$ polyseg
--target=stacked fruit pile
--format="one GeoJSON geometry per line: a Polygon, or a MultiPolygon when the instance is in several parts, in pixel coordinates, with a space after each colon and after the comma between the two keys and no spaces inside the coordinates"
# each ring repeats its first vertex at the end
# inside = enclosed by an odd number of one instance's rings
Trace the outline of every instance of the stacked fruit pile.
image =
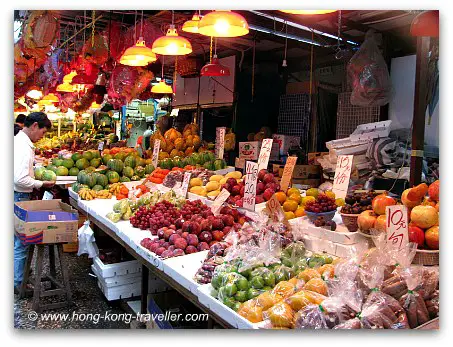
{"type": "Polygon", "coordinates": [[[361,193],[353,194],[348,194],[345,199],[345,205],[341,209],[341,213],[348,214],[359,214],[367,210],[372,210],[372,200],[378,195],[375,191],[372,190],[361,193]]]}
{"type": "Polygon", "coordinates": [[[214,171],[221,170],[226,168],[226,162],[222,159],[215,159],[214,153],[209,151],[205,151],[201,153],[195,153],[187,157],[183,158],[180,157],[166,158],[159,161],[159,167],[167,169],[171,169],[175,167],[183,168],[190,167],[202,167],[208,170],[214,171]]]}
{"type": "Polygon", "coordinates": [[[190,189],[189,191],[194,194],[206,197],[215,198],[220,192],[223,188],[227,189],[234,197],[240,195],[241,186],[243,188],[242,181],[242,174],[238,171],[233,171],[235,172],[230,172],[225,175],[209,175],[200,176],[192,178],[189,185],[190,189]]]}

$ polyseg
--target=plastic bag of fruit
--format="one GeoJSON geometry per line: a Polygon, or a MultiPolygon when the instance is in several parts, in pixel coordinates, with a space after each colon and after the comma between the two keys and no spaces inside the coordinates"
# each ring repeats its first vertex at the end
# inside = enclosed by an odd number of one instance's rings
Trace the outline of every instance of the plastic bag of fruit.
{"type": "Polygon", "coordinates": [[[269,320],[273,327],[277,327],[292,328],[293,326],[294,317],[295,313],[291,306],[284,301],[281,301],[271,307],[267,310],[263,312],[263,319],[269,320]]]}

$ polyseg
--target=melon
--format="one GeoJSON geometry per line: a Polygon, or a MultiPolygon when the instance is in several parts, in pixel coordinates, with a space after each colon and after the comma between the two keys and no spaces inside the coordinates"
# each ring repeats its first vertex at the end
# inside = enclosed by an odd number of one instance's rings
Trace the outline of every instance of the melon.
{"type": "Polygon", "coordinates": [[[45,181],[51,181],[55,182],[57,177],[55,176],[57,176],[54,171],[49,170],[45,170],[42,174],[42,180],[45,181]]]}
{"type": "Polygon", "coordinates": [[[143,166],[143,168],[146,164],[146,161],[142,158],[138,157],[137,160],[136,166],[143,166]]]}
{"type": "Polygon", "coordinates": [[[134,171],[135,175],[139,176],[140,177],[144,177],[145,173],[145,169],[141,166],[137,166],[134,171]]]}
{"type": "Polygon", "coordinates": [[[76,183],[73,183],[71,187],[74,192],[78,193],[80,189],[81,189],[86,187],[87,188],[89,187],[85,185],[78,182],[74,182],[76,183]]]}
{"type": "Polygon", "coordinates": [[[63,159],[59,158],[53,158],[52,161],[52,165],[57,166],[57,167],[62,165],[63,161],[63,159]]]}
{"type": "Polygon", "coordinates": [[[97,185],[101,185],[102,187],[106,186],[109,182],[109,181],[106,175],[102,174],[98,174],[96,177],[96,183],[97,185]]]}
{"type": "Polygon", "coordinates": [[[93,160],[93,153],[89,151],[85,151],[82,155],[82,157],[88,160],[89,162],[92,158],[93,160]]]}
{"type": "Polygon", "coordinates": [[[102,190],[104,189],[102,185],[97,184],[91,188],[93,189],[91,190],[98,191],[102,190]]]}
{"type": "Polygon", "coordinates": [[[153,165],[151,164],[147,164],[145,167],[145,174],[151,174],[154,170],[155,169],[153,165]]]}
{"type": "Polygon", "coordinates": [[[82,158],[82,154],[78,153],[74,153],[73,155],[72,153],[71,159],[75,162],[80,159],[82,158]]]}
{"type": "Polygon", "coordinates": [[[38,180],[41,180],[42,178],[42,176],[43,172],[47,169],[44,167],[37,167],[34,171],[35,178],[38,180]]]}
{"type": "Polygon", "coordinates": [[[122,161],[118,159],[112,159],[108,161],[107,165],[109,169],[117,172],[118,173],[122,173],[122,171],[124,167],[124,165],[122,161]]]}
{"type": "Polygon", "coordinates": [[[109,183],[115,183],[119,182],[120,177],[118,173],[115,171],[109,171],[107,174],[107,176],[109,183]]]}
{"type": "Polygon", "coordinates": [[[123,176],[125,176],[129,178],[133,176],[134,175],[134,171],[132,167],[126,166],[124,167],[122,172],[123,176]]]}
{"type": "Polygon", "coordinates": [[[85,168],[85,171],[89,173],[91,173],[95,172],[96,168],[92,166],[87,166],[89,167],[85,168]]]}
{"type": "Polygon", "coordinates": [[[89,152],[91,152],[93,156],[93,160],[94,158],[98,159],[99,158],[100,160],[101,156],[98,150],[92,150],[89,152]]]}
{"type": "Polygon", "coordinates": [[[91,188],[95,186],[96,184],[96,178],[94,174],[92,173],[88,173],[87,175],[86,173],[85,184],[87,185],[91,188]]]}
{"type": "Polygon", "coordinates": [[[111,154],[105,154],[102,158],[102,160],[105,166],[106,164],[107,166],[108,161],[114,158],[113,157],[111,154]]]}
{"type": "Polygon", "coordinates": [[[85,184],[86,172],[85,170],[80,170],[77,176],[77,181],[82,184],[85,184]]]}
{"type": "Polygon", "coordinates": [[[56,172],[57,168],[55,165],[50,165],[46,167],[46,169],[51,171],[56,172]]]}
{"type": "MultiPolygon", "coordinates": [[[[131,155],[127,156],[124,161],[124,166],[129,167],[131,167],[133,170],[137,165],[137,161],[135,156],[131,155]]],[[[130,177],[129,175],[128,177],[130,177]]]]}
{"type": "Polygon", "coordinates": [[[68,169],[64,166],[59,166],[56,171],[56,175],[59,176],[67,176],[68,174],[68,169]]]}
{"type": "Polygon", "coordinates": [[[123,176],[120,178],[120,182],[130,182],[131,180],[129,177],[123,176]]]}
{"type": "Polygon", "coordinates": [[[74,163],[75,164],[73,160],[71,159],[64,159],[62,163],[62,166],[66,167],[68,169],[72,169],[70,168],[74,167],[74,163]]]}
{"type": "Polygon", "coordinates": [[[126,154],[122,152],[120,152],[114,155],[114,159],[117,159],[121,161],[125,161],[124,160],[126,156],[126,154]]]}
{"type": "Polygon", "coordinates": [[[77,160],[75,164],[78,169],[81,170],[85,169],[89,166],[89,162],[86,158],[82,158],[78,160],[77,160]]]}
{"type": "Polygon", "coordinates": [[[92,166],[96,168],[100,166],[101,162],[101,159],[99,158],[93,158],[90,162],[90,166],[92,166]]]}
{"type": "Polygon", "coordinates": [[[77,176],[79,172],[79,169],[77,167],[73,167],[69,169],[68,175],[71,176],[77,176]]]}

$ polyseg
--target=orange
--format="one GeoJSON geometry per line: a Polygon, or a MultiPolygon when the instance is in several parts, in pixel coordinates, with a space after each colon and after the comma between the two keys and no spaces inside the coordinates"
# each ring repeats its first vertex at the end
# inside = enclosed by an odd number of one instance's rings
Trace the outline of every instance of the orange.
{"type": "Polygon", "coordinates": [[[335,199],[335,193],[331,191],[326,191],[325,194],[326,195],[330,198],[335,199]]]}
{"type": "Polygon", "coordinates": [[[298,207],[298,203],[296,201],[292,200],[288,200],[283,203],[283,210],[286,212],[292,212],[296,211],[298,207]]]}
{"type": "Polygon", "coordinates": [[[345,205],[345,200],[342,198],[339,198],[335,199],[335,202],[338,207],[341,207],[345,205]]]}
{"type": "Polygon", "coordinates": [[[277,192],[276,191],[275,196],[280,203],[281,204],[282,204],[286,201],[287,197],[285,193],[283,192],[277,192]]]}
{"type": "Polygon", "coordinates": [[[293,194],[297,194],[300,195],[300,193],[299,189],[295,188],[289,188],[287,191],[287,195],[289,196],[293,194]]]}
{"type": "Polygon", "coordinates": [[[295,214],[294,213],[290,211],[291,212],[284,212],[286,219],[289,220],[295,218],[295,214]]]}
{"type": "Polygon", "coordinates": [[[304,207],[300,207],[294,212],[296,213],[294,213],[296,217],[301,217],[306,215],[304,207]]]}
{"type": "Polygon", "coordinates": [[[288,196],[288,199],[291,200],[296,201],[298,205],[299,204],[301,203],[302,198],[300,194],[292,194],[288,196]]]}
{"type": "Polygon", "coordinates": [[[307,202],[311,201],[315,202],[316,201],[315,197],[311,196],[304,196],[306,197],[302,197],[301,204],[301,205],[305,206],[307,202]]]}

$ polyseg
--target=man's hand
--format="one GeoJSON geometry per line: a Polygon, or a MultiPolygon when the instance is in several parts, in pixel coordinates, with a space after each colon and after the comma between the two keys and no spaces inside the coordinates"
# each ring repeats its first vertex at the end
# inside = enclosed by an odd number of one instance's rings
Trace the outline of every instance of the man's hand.
{"type": "Polygon", "coordinates": [[[55,182],[53,181],[43,181],[43,183],[42,187],[46,188],[50,188],[54,186],[55,184],[55,182]]]}

